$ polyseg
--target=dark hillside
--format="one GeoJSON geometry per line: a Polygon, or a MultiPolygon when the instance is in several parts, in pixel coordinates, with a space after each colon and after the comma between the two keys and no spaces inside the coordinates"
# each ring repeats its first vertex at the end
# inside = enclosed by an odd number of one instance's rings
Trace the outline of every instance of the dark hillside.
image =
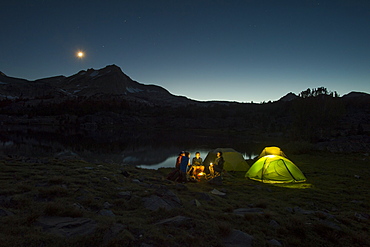
{"type": "Polygon", "coordinates": [[[194,101],[182,96],[176,96],[171,94],[165,89],[155,85],[145,85],[134,81],[124,74],[120,68],[115,65],[111,65],[99,70],[89,69],[68,77],[60,76],[31,81],[8,77],[1,73],[0,95],[2,99],[0,103],[0,121],[2,125],[44,125],[63,126],[63,128],[88,128],[137,127],[171,129],[203,129],[239,132],[246,135],[257,135],[267,137],[278,137],[298,141],[321,142],[330,140],[334,138],[356,135],[370,136],[370,94],[353,92],[341,97],[335,92],[331,92],[324,88],[308,89],[297,95],[289,93],[278,101],[259,104],[250,103],[220,102],[213,101],[205,102],[194,101]]]}

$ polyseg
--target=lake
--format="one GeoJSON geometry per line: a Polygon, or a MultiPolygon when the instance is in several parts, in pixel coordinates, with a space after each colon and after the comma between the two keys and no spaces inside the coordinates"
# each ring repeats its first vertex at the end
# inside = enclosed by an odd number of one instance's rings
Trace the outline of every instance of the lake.
{"type": "Polygon", "coordinates": [[[25,157],[34,158],[53,157],[74,156],[79,157],[89,162],[101,163],[105,162],[135,165],[142,168],[155,169],[162,167],[174,167],[177,156],[180,151],[187,151],[191,153],[191,159],[197,151],[201,153],[201,157],[205,159],[209,151],[218,148],[232,148],[241,153],[247,159],[253,158],[259,154],[265,146],[274,145],[273,143],[263,143],[235,133],[231,134],[226,132],[217,135],[201,131],[163,130],[148,131],[144,130],[107,129],[99,130],[81,130],[45,127],[5,126],[1,126],[0,133],[0,155],[11,157],[25,157]]]}

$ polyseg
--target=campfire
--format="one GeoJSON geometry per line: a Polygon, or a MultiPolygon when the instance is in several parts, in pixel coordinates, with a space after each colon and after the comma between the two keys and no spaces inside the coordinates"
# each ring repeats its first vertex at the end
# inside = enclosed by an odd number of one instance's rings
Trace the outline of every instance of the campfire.
{"type": "Polygon", "coordinates": [[[204,171],[204,166],[195,166],[194,169],[193,174],[192,174],[195,178],[199,180],[205,177],[206,177],[206,173],[204,171]]]}
{"type": "Polygon", "coordinates": [[[204,172],[200,172],[196,175],[199,177],[204,176],[206,174],[204,172]]]}

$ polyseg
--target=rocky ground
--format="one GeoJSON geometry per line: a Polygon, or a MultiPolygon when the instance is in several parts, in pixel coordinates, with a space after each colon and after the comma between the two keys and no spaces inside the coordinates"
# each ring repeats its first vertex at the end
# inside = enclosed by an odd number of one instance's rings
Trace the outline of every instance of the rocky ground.
{"type": "Polygon", "coordinates": [[[0,196],[1,246],[178,246],[369,246],[368,234],[369,214],[369,157],[365,155],[334,155],[319,153],[294,156],[294,160],[309,179],[306,183],[282,185],[265,184],[245,179],[241,173],[228,173],[222,179],[208,180],[203,179],[197,182],[185,183],[177,183],[165,179],[171,169],[147,170],[121,164],[102,164],[90,163],[70,157],[34,159],[22,157],[2,157],[0,162],[1,190],[0,196]]]}

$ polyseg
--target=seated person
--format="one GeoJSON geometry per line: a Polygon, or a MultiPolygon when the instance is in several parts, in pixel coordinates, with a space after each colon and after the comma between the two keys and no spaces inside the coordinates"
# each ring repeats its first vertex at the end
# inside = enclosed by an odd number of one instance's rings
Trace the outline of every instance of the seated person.
{"type": "Polygon", "coordinates": [[[194,176],[201,172],[204,172],[203,160],[202,159],[199,152],[197,152],[196,151],[195,156],[192,160],[192,173],[190,173],[194,176]]]}
{"type": "Polygon", "coordinates": [[[222,156],[222,152],[218,151],[220,152],[217,152],[217,156],[213,164],[211,162],[210,168],[210,172],[212,177],[215,176],[221,175],[223,170],[224,162],[224,160],[222,156]]]}

